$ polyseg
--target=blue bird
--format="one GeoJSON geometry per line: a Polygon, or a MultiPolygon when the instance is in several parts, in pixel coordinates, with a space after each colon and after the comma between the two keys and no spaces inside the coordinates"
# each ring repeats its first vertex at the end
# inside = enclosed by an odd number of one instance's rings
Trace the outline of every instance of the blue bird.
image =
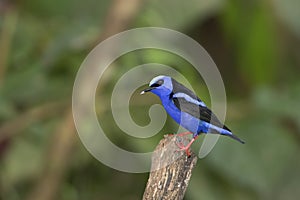
{"type": "Polygon", "coordinates": [[[189,131],[179,134],[181,135],[190,134],[194,134],[192,139],[187,146],[183,146],[182,144],[178,144],[179,148],[186,151],[187,155],[190,155],[189,149],[192,144],[201,133],[210,133],[224,135],[232,138],[244,144],[244,142],[232,133],[230,129],[220,122],[220,121],[212,111],[207,107],[203,101],[198,97],[189,89],[174,79],[168,76],[161,75],[152,79],[150,83],[148,88],[142,91],[141,94],[143,94],[147,92],[151,92],[155,94],[159,97],[161,101],[163,106],[169,115],[180,125],[189,131]]]}

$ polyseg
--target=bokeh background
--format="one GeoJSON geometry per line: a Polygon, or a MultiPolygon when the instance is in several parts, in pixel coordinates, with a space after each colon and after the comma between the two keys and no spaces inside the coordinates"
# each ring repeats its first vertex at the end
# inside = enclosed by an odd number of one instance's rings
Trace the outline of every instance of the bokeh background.
{"type": "MultiPolygon", "coordinates": [[[[71,108],[71,99],[73,83],[79,66],[90,51],[102,40],[118,32],[135,27],[156,26],[170,28],[184,33],[196,40],[207,50],[217,65],[222,75],[226,89],[228,102],[226,123],[235,133],[247,142],[244,146],[226,138],[221,138],[215,148],[205,159],[199,160],[197,166],[194,170],[185,199],[189,200],[200,199],[280,199],[291,200],[300,198],[300,77],[300,16],[298,0],[256,0],[250,1],[228,0],[191,0],[186,2],[178,0],[103,0],[99,1],[59,0],[50,1],[42,0],[0,0],[0,200],[36,200],[129,199],[141,199],[149,174],[131,174],[117,171],[102,164],[91,156],[81,143],[74,127],[71,108]]],[[[117,60],[107,71],[98,92],[96,106],[100,124],[104,127],[110,140],[122,148],[137,152],[151,151],[165,134],[176,130],[177,126],[170,118],[159,134],[152,138],[142,140],[130,137],[119,130],[113,120],[110,108],[110,96],[114,85],[120,76],[133,67],[145,63],[156,62],[172,66],[179,71],[188,79],[199,96],[209,104],[209,95],[203,82],[187,62],[170,53],[153,50],[146,50],[131,53],[117,60]]],[[[137,92],[132,98],[130,108],[133,119],[142,126],[149,123],[148,112],[149,106],[160,101],[153,95],[142,97],[137,92]]]]}

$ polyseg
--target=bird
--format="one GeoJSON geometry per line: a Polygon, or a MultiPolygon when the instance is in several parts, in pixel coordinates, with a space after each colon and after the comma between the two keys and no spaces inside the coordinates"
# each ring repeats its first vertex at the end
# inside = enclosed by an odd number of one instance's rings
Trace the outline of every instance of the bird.
{"type": "Polygon", "coordinates": [[[163,106],[166,111],[179,125],[188,130],[187,132],[180,133],[177,135],[184,136],[182,135],[192,134],[193,136],[190,142],[185,146],[182,144],[176,144],[181,150],[185,150],[187,155],[190,156],[191,154],[189,150],[193,143],[201,133],[207,134],[207,133],[224,135],[229,137],[243,144],[246,143],[245,142],[232,133],[232,132],[227,126],[220,122],[220,121],[217,117],[196,94],[182,84],[178,82],[170,76],[160,75],[153,78],[150,82],[148,88],[142,90],[140,94],[144,94],[148,92],[151,92],[159,97],[163,106]]]}

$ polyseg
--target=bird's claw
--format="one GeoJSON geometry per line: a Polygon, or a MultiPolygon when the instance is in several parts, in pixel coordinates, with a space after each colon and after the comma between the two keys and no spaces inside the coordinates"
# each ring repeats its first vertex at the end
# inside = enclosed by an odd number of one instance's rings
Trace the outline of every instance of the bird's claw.
{"type": "MultiPolygon", "coordinates": [[[[191,146],[198,136],[198,135],[194,137],[193,137],[191,141],[185,146],[184,146],[182,142],[176,143],[176,144],[180,149],[182,151],[186,151],[187,156],[190,157],[191,155],[190,148],[191,146]]],[[[183,133],[183,135],[191,134],[189,133],[191,132],[187,132],[183,133]]]]}
{"type": "Polygon", "coordinates": [[[191,156],[190,147],[188,146],[184,146],[182,143],[183,142],[177,143],[176,144],[179,148],[180,150],[177,151],[186,151],[187,156],[190,157],[191,156]]]}

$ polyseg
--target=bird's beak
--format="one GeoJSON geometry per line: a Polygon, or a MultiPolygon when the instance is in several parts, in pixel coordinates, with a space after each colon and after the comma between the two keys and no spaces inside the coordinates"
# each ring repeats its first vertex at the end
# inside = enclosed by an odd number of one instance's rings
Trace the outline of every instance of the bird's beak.
{"type": "Polygon", "coordinates": [[[154,87],[150,87],[142,91],[141,92],[140,94],[145,94],[143,93],[149,92],[154,89],[154,87]]]}

